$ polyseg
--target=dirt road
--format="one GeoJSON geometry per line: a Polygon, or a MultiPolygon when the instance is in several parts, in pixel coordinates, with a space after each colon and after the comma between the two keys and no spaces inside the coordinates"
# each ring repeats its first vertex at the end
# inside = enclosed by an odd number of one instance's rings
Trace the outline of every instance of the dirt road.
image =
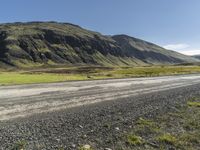
{"type": "Polygon", "coordinates": [[[194,75],[172,76],[147,78],[116,79],[108,80],[84,81],[44,84],[7,86],[0,87],[0,149],[4,150],[8,150],[12,149],[16,142],[25,141],[27,150],[57,150],[61,148],[70,150],[77,149],[82,145],[87,144],[91,145],[95,149],[103,150],[106,148],[117,149],[119,145],[115,144],[120,135],[127,133],[138,117],[145,116],[150,117],[160,115],[170,110],[176,109],[176,105],[183,103],[193,96],[200,96],[200,75],[194,75]]]}
{"type": "Polygon", "coordinates": [[[185,75],[181,76],[168,76],[164,77],[144,78],[122,79],[103,80],[89,81],[66,82],[62,83],[41,84],[29,85],[7,86],[0,87],[0,120],[6,120],[21,117],[38,113],[47,112],[90,104],[105,101],[109,101],[121,98],[132,97],[136,95],[141,95],[147,93],[162,91],[195,84],[200,83],[200,75],[185,75]]]}

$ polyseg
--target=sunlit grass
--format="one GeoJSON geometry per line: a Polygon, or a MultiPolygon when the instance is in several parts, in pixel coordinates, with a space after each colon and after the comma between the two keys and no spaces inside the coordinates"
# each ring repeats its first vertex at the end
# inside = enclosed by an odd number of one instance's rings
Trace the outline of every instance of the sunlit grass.
{"type": "Polygon", "coordinates": [[[139,136],[133,134],[129,134],[127,137],[127,140],[128,144],[136,146],[134,145],[141,145],[143,142],[142,138],[139,136]]]}
{"type": "Polygon", "coordinates": [[[175,145],[177,142],[177,141],[176,137],[170,134],[170,133],[166,133],[162,135],[161,135],[156,138],[159,142],[163,142],[163,143],[175,145]]]}
{"type": "Polygon", "coordinates": [[[45,74],[47,73],[39,74],[25,74],[18,72],[3,72],[5,73],[0,73],[0,85],[4,85],[21,84],[39,83],[60,82],[62,81],[77,80],[86,80],[89,78],[85,75],[81,75],[77,74],[73,75],[73,74],[68,75],[64,74],[45,74]]]}
{"type": "Polygon", "coordinates": [[[183,74],[196,73],[200,73],[200,66],[151,66],[147,67],[112,67],[108,68],[104,67],[86,67],[85,71],[83,67],[77,67],[55,68],[49,68],[45,69],[40,67],[39,71],[28,70],[12,71],[9,72],[4,70],[0,70],[0,85],[24,84],[37,83],[41,83],[58,82],[74,80],[89,80],[98,79],[119,78],[141,77],[151,77],[155,76],[172,75],[183,74]]]}
{"type": "Polygon", "coordinates": [[[200,107],[200,102],[188,102],[188,104],[189,106],[200,107]]]}

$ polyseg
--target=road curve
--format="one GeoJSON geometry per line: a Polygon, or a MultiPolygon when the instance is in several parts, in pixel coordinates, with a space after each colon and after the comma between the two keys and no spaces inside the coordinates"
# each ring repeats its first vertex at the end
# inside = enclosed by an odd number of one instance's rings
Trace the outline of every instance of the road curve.
{"type": "Polygon", "coordinates": [[[112,101],[123,98],[127,98],[145,94],[150,93],[168,90],[198,84],[200,83],[200,74],[195,74],[191,75],[167,76],[162,77],[142,78],[115,79],[105,80],[84,81],[62,82],[58,83],[38,84],[27,85],[5,86],[0,86],[0,121],[9,120],[15,119],[21,117],[26,117],[31,115],[60,110],[79,106],[92,104],[105,101],[112,101]]]}

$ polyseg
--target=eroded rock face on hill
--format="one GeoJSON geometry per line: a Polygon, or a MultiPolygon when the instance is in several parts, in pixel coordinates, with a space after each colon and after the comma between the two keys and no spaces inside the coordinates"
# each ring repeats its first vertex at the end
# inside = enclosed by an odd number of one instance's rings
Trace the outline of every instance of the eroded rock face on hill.
{"type": "Polygon", "coordinates": [[[99,33],[86,30],[78,26],[64,23],[46,22],[33,22],[31,23],[22,23],[4,24],[0,25],[0,66],[28,67],[37,66],[48,64],[54,65],[59,64],[70,64],[75,65],[79,64],[102,65],[106,66],[109,65],[116,65],[120,66],[131,65],[160,64],[170,64],[188,62],[196,61],[195,59],[175,52],[166,50],[154,44],[124,35],[110,36],[104,36],[99,33]]]}

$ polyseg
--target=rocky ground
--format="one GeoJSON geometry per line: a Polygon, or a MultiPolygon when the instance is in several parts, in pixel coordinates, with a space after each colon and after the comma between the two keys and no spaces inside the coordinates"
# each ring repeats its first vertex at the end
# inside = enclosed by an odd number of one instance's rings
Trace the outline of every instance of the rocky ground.
{"type": "Polygon", "coordinates": [[[150,93],[134,96],[131,98],[123,98],[113,101],[109,101],[72,108],[65,110],[39,114],[24,118],[16,119],[8,121],[1,121],[0,126],[0,148],[4,150],[16,148],[16,146],[24,146],[24,149],[31,150],[51,150],[64,149],[68,150],[75,149],[83,149],[83,145],[90,145],[92,149],[97,149],[101,150],[106,149],[121,149],[123,146],[126,147],[126,142],[119,143],[123,135],[126,135],[131,132],[138,118],[143,117],[152,118],[166,113],[167,112],[176,110],[176,106],[184,103],[190,98],[194,96],[200,96],[200,84],[184,87],[180,87],[176,89],[171,89],[164,91],[150,93]]]}

